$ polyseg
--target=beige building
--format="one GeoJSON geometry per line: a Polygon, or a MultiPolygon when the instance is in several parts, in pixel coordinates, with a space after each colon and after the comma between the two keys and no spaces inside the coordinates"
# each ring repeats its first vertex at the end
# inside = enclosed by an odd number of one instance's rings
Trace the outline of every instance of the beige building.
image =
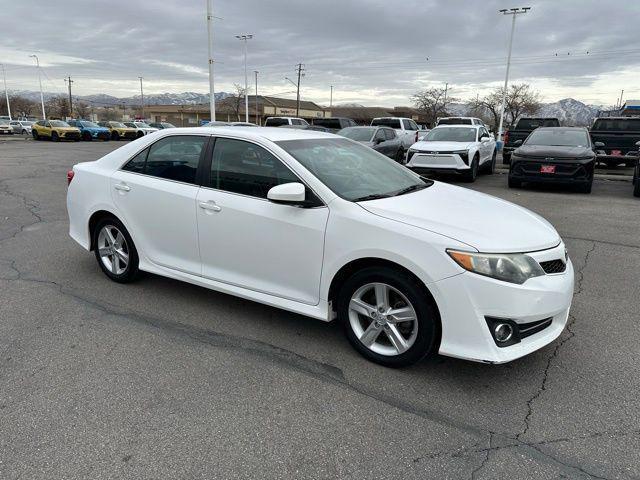
{"type": "MultiPolygon", "coordinates": [[[[197,126],[210,120],[209,104],[198,104],[196,105],[155,105],[145,106],[145,113],[147,118],[154,122],[168,122],[180,127],[197,126]]],[[[256,96],[249,96],[249,121],[258,124],[263,124],[266,118],[272,116],[296,116],[296,100],[264,96],[258,96],[256,106],[256,96]]],[[[245,103],[243,98],[229,97],[221,101],[216,102],[216,121],[245,121],[245,103]]],[[[307,101],[301,101],[298,116],[305,119],[311,123],[313,119],[331,115],[331,111],[324,109],[313,102],[307,101]]]]}

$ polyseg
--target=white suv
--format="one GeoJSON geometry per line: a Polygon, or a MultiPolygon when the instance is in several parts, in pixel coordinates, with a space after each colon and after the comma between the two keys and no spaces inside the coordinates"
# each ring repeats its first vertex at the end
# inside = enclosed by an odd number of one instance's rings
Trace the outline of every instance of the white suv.
{"type": "Polygon", "coordinates": [[[440,125],[432,130],[421,140],[412,145],[407,154],[407,167],[419,173],[434,171],[458,173],[464,176],[465,180],[471,182],[475,181],[480,168],[491,174],[495,170],[496,154],[496,141],[483,125],[440,125]]]}

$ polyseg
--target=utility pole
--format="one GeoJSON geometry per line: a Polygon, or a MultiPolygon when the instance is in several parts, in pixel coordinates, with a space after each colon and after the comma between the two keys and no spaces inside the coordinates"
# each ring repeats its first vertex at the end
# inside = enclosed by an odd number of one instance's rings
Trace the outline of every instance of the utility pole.
{"type": "Polygon", "coordinates": [[[259,119],[258,112],[258,75],[259,71],[255,70],[257,71],[254,71],[255,77],[255,108],[256,124],[261,125],[261,119],[259,119]]]}
{"type": "Polygon", "coordinates": [[[211,121],[215,121],[216,119],[215,99],[214,90],[214,71],[213,48],[213,0],[207,0],[207,21],[208,43],[208,55],[209,77],[210,113],[211,121]]]}
{"type": "Polygon", "coordinates": [[[40,90],[41,103],[43,120],[46,120],[45,108],[44,105],[43,94],[41,78],[41,71],[40,69],[38,56],[34,54],[35,55],[30,55],[30,57],[35,58],[37,67],[38,75],[40,90]]]}
{"type": "Polygon", "coordinates": [[[303,76],[304,69],[304,65],[300,62],[297,66],[297,93],[296,112],[296,116],[299,117],[300,105],[300,86],[301,76],[303,76]]]}
{"type": "Polygon", "coordinates": [[[330,88],[330,108],[332,108],[333,91],[333,85],[331,85],[330,88]]]}
{"type": "Polygon", "coordinates": [[[7,87],[6,80],[6,74],[4,64],[2,64],[3,77],[5,94],[6,101],[9,120],[11,121],[12,119],[9,100],[7,87]]]}
{"type": "Polygon", "coordinates": [[[446,106],[446,102],[448,90],[448,83],[445,83],[445,88],[444,97],[443,101],[445,107],[446,106]]]}
{"type": "Polygon", "coordinates": [[[236,35],[236,38],[244,42],[244,66],[245,88],[244,92],[245,100],[245,122],[249,123],[248,100],[248,87],[247,64],[247,43],[249,39],[253,38],[253,35],[249,34],[244,34],[240,35],[236,35]]]}
{"type": "Polygon", "coordinates": [[[141,104],[141,112],[142,120],[146,119],[145,118],[144,109],[144,102],[143,83],[143,77],[141,76],[139,77],[138,77],[140,81],[141,104]]]}
{"type": "Polygon", "coordinates": [[[621,110],[623,106],[622,101],[624,92],[624,88],[623,90],[622,88],[621,93],[619,100],[619,109],[621,110]]]}
{"type": "Polygon", "coordinates": [[[69,106],[69,116],[73,118],[73,107],[72,100],[71,85],[73,82],[70,76],[69,77],[65,79],[65,83],[68,83],[69,106]]]}
{"type": "Polygon", "coordinates": [[[498,141],[502,140],[503,133],[504,113],[506,105],[507,92],[509,75],[512,49],[516,18],[518,14],[526,14],[531,8],[529,7],[525,7],[521,8],[512,8],[508,10],[506,8],[498,11],[504,15],[512,15],[512,20],[511,31],[509,39],[506,71],[503,94],[498,132],[498,141]]]}

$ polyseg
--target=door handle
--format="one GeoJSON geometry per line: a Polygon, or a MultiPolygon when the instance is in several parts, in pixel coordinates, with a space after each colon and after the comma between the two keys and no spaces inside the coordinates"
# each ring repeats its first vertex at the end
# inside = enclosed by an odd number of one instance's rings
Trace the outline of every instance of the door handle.
{"type": "Polygon", "coordinates": [[[128,185],[124,184],[117,184],[113,187],[117,190],[123,191],[126,192],[130,191],[131,189],[128,185]]]}
{"type": "Polygon", "coordinates": [[[199,205],[202,209],[215,212],[219,212],[221,211],[221,207],[220,207],[213,202],[199,202],[199,205]]]}

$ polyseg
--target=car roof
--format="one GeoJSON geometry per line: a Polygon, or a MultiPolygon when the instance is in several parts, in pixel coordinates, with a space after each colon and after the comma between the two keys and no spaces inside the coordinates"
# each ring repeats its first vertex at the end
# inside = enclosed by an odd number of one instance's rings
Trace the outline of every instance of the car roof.
{"type": "Polygon", "coordinates": [[[190,133],[210,135],[213,134],[229,134],[241,136],[250,139],[266,139],[274,142],[288,140],[328,138],[336,138],[336,135],[320,131],[303,129],[284,128],[274,127],[260,127],[248,129],[243,127],[226,126],[214,127],[195,127],[175,128],[165,133],[170,134],[190,133]]]}
{"type": "Polygon", "coordinates": [[[547,126],[545,127],[539,127],[535,130],[543,130],[564,131],[576,131],[578,130],[588,132],[588,129],[585,127],[577,127],[561,126],[559,127],[547,126]]]}
{"type": "MultiPolygon", "coordinates": [[[[447,124],[443,125],[438,125],[431,130],[446,128],[472,128],[477,129],[485,127],[483,126],[485,125],[473,124],[447,124]]],[[[459,117],[454,117],[457,118],[459,117]]]]}

